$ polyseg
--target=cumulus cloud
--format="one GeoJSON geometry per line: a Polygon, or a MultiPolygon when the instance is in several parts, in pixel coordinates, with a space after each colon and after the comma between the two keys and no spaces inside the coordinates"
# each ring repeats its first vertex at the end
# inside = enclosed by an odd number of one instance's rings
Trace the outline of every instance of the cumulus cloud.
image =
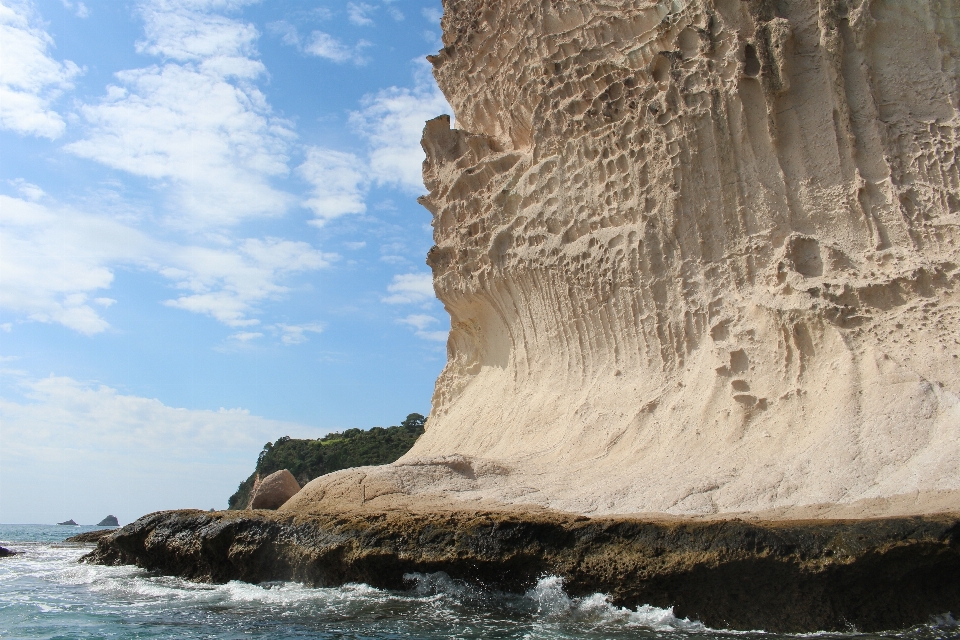
{"type": "Polygon", "coordinates": [[[254,416],[244,409],[192,410],[167,406],[159,400],[123,394],[108,386],[82,383],[68,377],[51,376],[43,379],[20,381],[19,386],[25,401],[18,402],[0,397],[0,413],[4,427],[5,448],[17,442],[86,450],[159,453],[172,457],[189,456],[208,451],[257,446],[281,433],[309,431],[304,427],[254,416]]]}
{"type": "Polygon", "coordinates": [[[239,333],[232,334],[229,338],[239,342],[244,343],[251,341],[255,339],[263,337],[264,334],[259,332],[237,332],[239,333]]]}
{"type": "Polygon", "coordinates": [[[422,67],[418,70],[416,86],[412,89],[392,87],[362,99],[361,110],[351,113],[350,122],[367,140],[370,146],[369,157],[370,175],[378,184],[400,188],[412,194],[423,194],[422,165],[424,157],[420,142],[425,122],[441,114],[452,114],[452,110],[437,86],[422,67]]]}
{"type": "Polygon", "coordinates": [[[414,314],[398,320],[400,323],[409,325],[415,329],[415,335],[424,339],[443,342],[447,341],[448,331],[434,330],[430,330],[430,327],[440,323],[440,320],[432,316],[424,314],[414,314]]]}
{"type": "Polygon", "coordinates": [[[297,242],[275,238],[247,239],[239,242],[229,250],[201,247],[175,247],[170,256],[171,265],[160,269],[160,273],[174,281],[177,287],[190,293],[164,302],[169,306],[207,315],[231,327],[256,326],[261,320],[249,317],[259,302],[269,299],[276,299],[290,290],[279,282],[283,277],[300,272],[316,270],[328,265],[331,256],[322,253],[304,242],[297,242]]]}
{"type": "Polygon", "coordinates": [[[358,65],[366,64],[368,60],[361,52],[371,44],[364,40],[360,40],[353,46],[346,45],[337,38],[319,30],[315,30],[311,34],[310,39],[302,50],[311,55],[329,60],[337,63],[352,62],[358,65]]]}
{"type": "Polygon", "coordinates": [[[60,62],[50,56],[49,51],[54,45],[53,39],[40,25],[40,20],[28,2],[0,2],[0,114],[0,127],[24,135],[32,135],[54,139],[59,137],[65,131],[65,121],[50,105],[64,92],[73,88],[72,79],[80,73],[79,67],[71,61],[60,62]]]}
{"type": "Polygon", "coordinates": [[[361,54],[364,49],[372,45],[368,42],[362,39],[353,45],[349,45],[332,35],[323,31],[317,30],[312,31],[307,38],[302,37],[296,27],[287,21],[283,20],[269,23],[266,28],[273,35],[280,38],[281,42],[286,45],[295,47],[298,51],[337,63],[351,62],[358,65],[366,64],[368,60],[361,54]]]}
{"type": "Polygon", "coordinates": [[[281,215],[293,201],[289,195],[270,186],[270,178],[287,174],[288,149],[295,136],[290,124],[273,116],[264,95],[250,82],[265,71],[261,61],[254,59],[258,31],[251,25],[206,11],[211,8],[230,8],[242,3],[160,0],[143,8],[146,38],[137,45],[141,52],[161,57],[165,64],[116,73],[118,84],[109,86],[105,97],[97,103],[84,105],[80,111],[90,128],[83,139],[65,146],[66,151],[139,176],[150,178],[169,187],[171,219],[190,228],[229,225],[251,216],[281,215]]]}
{"type": "Polygon", "coordinates": [[[70,0],[61,0],[63,7],[74,12],[77,17],[81,18],[85,18],[89,17],[89,11],[84,2],[77,2],[75,3],[70,0]]]}
{"type": "Polygon", "coordinates": [[[254,326],[260,321],[252,317],[261,302],[281,297],[290,290],[282,283],[293,275],[324,268],[336,255],[321,252],[307,243],[276,238],[224,240],[212,247],[161,242],[127,224],[102,215],[92,215],[64,206],[53,206],[0,195],[0,307],[39,322],[58,323],[89,336],[106,330],[110,326],[93,305],[106,308],[115,301],[96,293],[110,288],[117,266],[128,265],[159,273],[184,294],[164,302],[169,306],[208,315],[231,327],[254,326]]]}
{"type": "Polygon", "coordinates": [[[35,321],[58,323],[86,335],[103,332],[109,325],[89,303],[89,296],[95,292],[110,287],[114,277],[110,265],[120,262],[138,262],[151,253],[152,241],[139,231],[105,217],[84,215],[68,208],[50,208],[39,203],[0,195],[0,273],[0,306],[35,321]]]}
{"type": "Polygon", "coordinates": [[[432,275],[428,273],[410,273],[394,275],[392,283],[386,288],[391,295],[384,297],[382,301],[389,304],[415,304],[435,299],[435,294],[433,288],[432,275]]]}
{"type": "Polygon", "coordinates": [[[359,26],[371,26],[375,23],[370,16],[378,7],[362,2],[348,2],[346,6],[347,10],[348,20],[353,24],[359,26]]]}
{"type": "Polygon", "coordinates": [[[432,7],[422,8],[422,14],[424,18],[428,21],[439,25],[443,13],[441,9],[432,7]]]}
{"type": "Polygon", "coordinates": [[[0,481],[6,486],[20,486],[16,494],[6,492],[2,508],[5,521],[16,513],[28,521],[53,522],[70,516],[81,522],[93,522],[111,512],[127,522],[152,510],[190,507],[225,507],[226,498],[236,489],[237,479],[245,476],[263,443],[283,435],[318,438],[317,430],[303,425],[259,417],[242,408],[192,409],[170,406],[160,400],[126,393],[102,384],[82,382],[68,377],[53,376],[40,379],[22,378],[4,386],[0,402],[0,481]],[[26,484],[15,480],[28,476],[34,479],[26,484]],[[56,470],[38,476],[36,469],[56,470]]]}
{"type": "Polygon", "coordinates": [[[280,324],[274,325],[273,329],[278,332],[280,339],[283,344],[290,345],[300,344],[308,340],[306,333],[321,333],[323,329],[322,325],[317,323],[312,323],[308,324],[296,325],[280,324]]]}
{"type": "Polygon", "coordinates": [[[348,214],[362,213],[366,211],[365,197],[367,189],[367,180],[364,161],[353,154],[316,147],[312,147],[307,150],[305,162],[298,168],[298,172],[311,186],[311,197],[302,204],[313,211],[315,218],[311,223],[320,226],[332,219],[348,214]]]}

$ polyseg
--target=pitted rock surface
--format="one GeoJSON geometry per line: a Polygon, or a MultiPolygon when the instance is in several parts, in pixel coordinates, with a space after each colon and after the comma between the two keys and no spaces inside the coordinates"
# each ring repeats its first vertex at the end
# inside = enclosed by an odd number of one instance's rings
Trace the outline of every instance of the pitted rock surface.
{"type": "Polygon", "coordinates": [[[426,433],[395,465],[340,472],[311,482],[284,510],[387,507],[419,500],[528,504],[590,515],[647,512],[689,515],[841,511],[844,517],[922,513],[960,507],[960,3],[956,0],[551,0],[444,0],[444,49],[431,59],[436,77],[456,114],[426,123],[423,205],[432,212],[435,244],[428,256],[436,292],[451,317],[447,364],[437,383],[426,433]]]}

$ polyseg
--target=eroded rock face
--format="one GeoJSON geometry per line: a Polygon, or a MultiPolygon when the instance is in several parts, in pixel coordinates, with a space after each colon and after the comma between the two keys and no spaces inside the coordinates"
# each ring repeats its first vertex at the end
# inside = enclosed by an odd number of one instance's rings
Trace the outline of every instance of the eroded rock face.
{"type": "Polygon", "coordinates": [[[456,129],[445,116],[426,124],[424,173],[436,244],[429,254],[436,292],[452,318],[447,365],[438,381],[426,433],[397,465],[317,480],[294,503],[302,509],[331,497],[355,504],[412,494],[536,504],[587,514],[654,512],[685,514],[749,512],[823,504],[873,504],[871,513],[920,513],[960,504],[960,110],[960,3],[956,0],[551,0],[444,0],[444,50],[431,59],[438,82],[456,112],[456,129]]]}
{"type": "Polygon", "coordinates": [[[300,485],[289,470],[283,469],[267,476],[258,483],[254,490],[250,505],[250,509],[267,509],[274,510],[280,507],[300,491],[300,485]]]}

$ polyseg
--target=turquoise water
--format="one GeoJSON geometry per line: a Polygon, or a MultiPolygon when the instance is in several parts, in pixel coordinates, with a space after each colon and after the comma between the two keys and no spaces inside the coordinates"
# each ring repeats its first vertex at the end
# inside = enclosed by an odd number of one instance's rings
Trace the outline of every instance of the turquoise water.
{"type": "MultiPolygon", "coordinates": [[[[386,591],[355,583],[337,588],[309,588],[293,583],[208,585],[155,575],[133,567],[100,567],[76,562],[91,546],[61,543],[66,537],[98,527],[62,527],[46,525],[0,525],[0,545],[24,554],[0,559],[0,638],[61,639],[99,638],[274,639],[302,638],[375,640],[408,638],[533,639],[608,639],[651,638],[675,640],[773,640],[784,636],[709,630],[695,621],[677,619],[671,611],[647,606],[632,610],[613,607],[601,593],[583,598],[568,598],[557,577],[546,577],[525,595],[479,591],[440,574],[410,575],[411,590],[399,592],[386,591]]],[[[908,640],[960,639],[960,626],[941,623],[888,634],[812,634],[819,638],[894,638],[908,640]]]]}

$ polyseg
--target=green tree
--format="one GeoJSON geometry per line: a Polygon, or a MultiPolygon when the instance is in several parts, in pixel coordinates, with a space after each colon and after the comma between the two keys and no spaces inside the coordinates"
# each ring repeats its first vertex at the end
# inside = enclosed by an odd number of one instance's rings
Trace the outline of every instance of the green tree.
{"type": "Polygon", "coordinates": [[[424,431],[427,418],[417,413],[411,413],[400,425],[386,428],[376,427],[369,430],[349,429],[341,433],[333,433],[316,440],[293,439],[285,435],[272,443],[266,443],[259,455],[254,472],[240,484],[236,493],[229,498],[229,509],[244,509],[248,505],[257,475],[262,478],[278,470],[288,469],[302,486],[317,477],[343,469],[360,466],[388,464],[395,461],[409,450],[424,431]]]}

